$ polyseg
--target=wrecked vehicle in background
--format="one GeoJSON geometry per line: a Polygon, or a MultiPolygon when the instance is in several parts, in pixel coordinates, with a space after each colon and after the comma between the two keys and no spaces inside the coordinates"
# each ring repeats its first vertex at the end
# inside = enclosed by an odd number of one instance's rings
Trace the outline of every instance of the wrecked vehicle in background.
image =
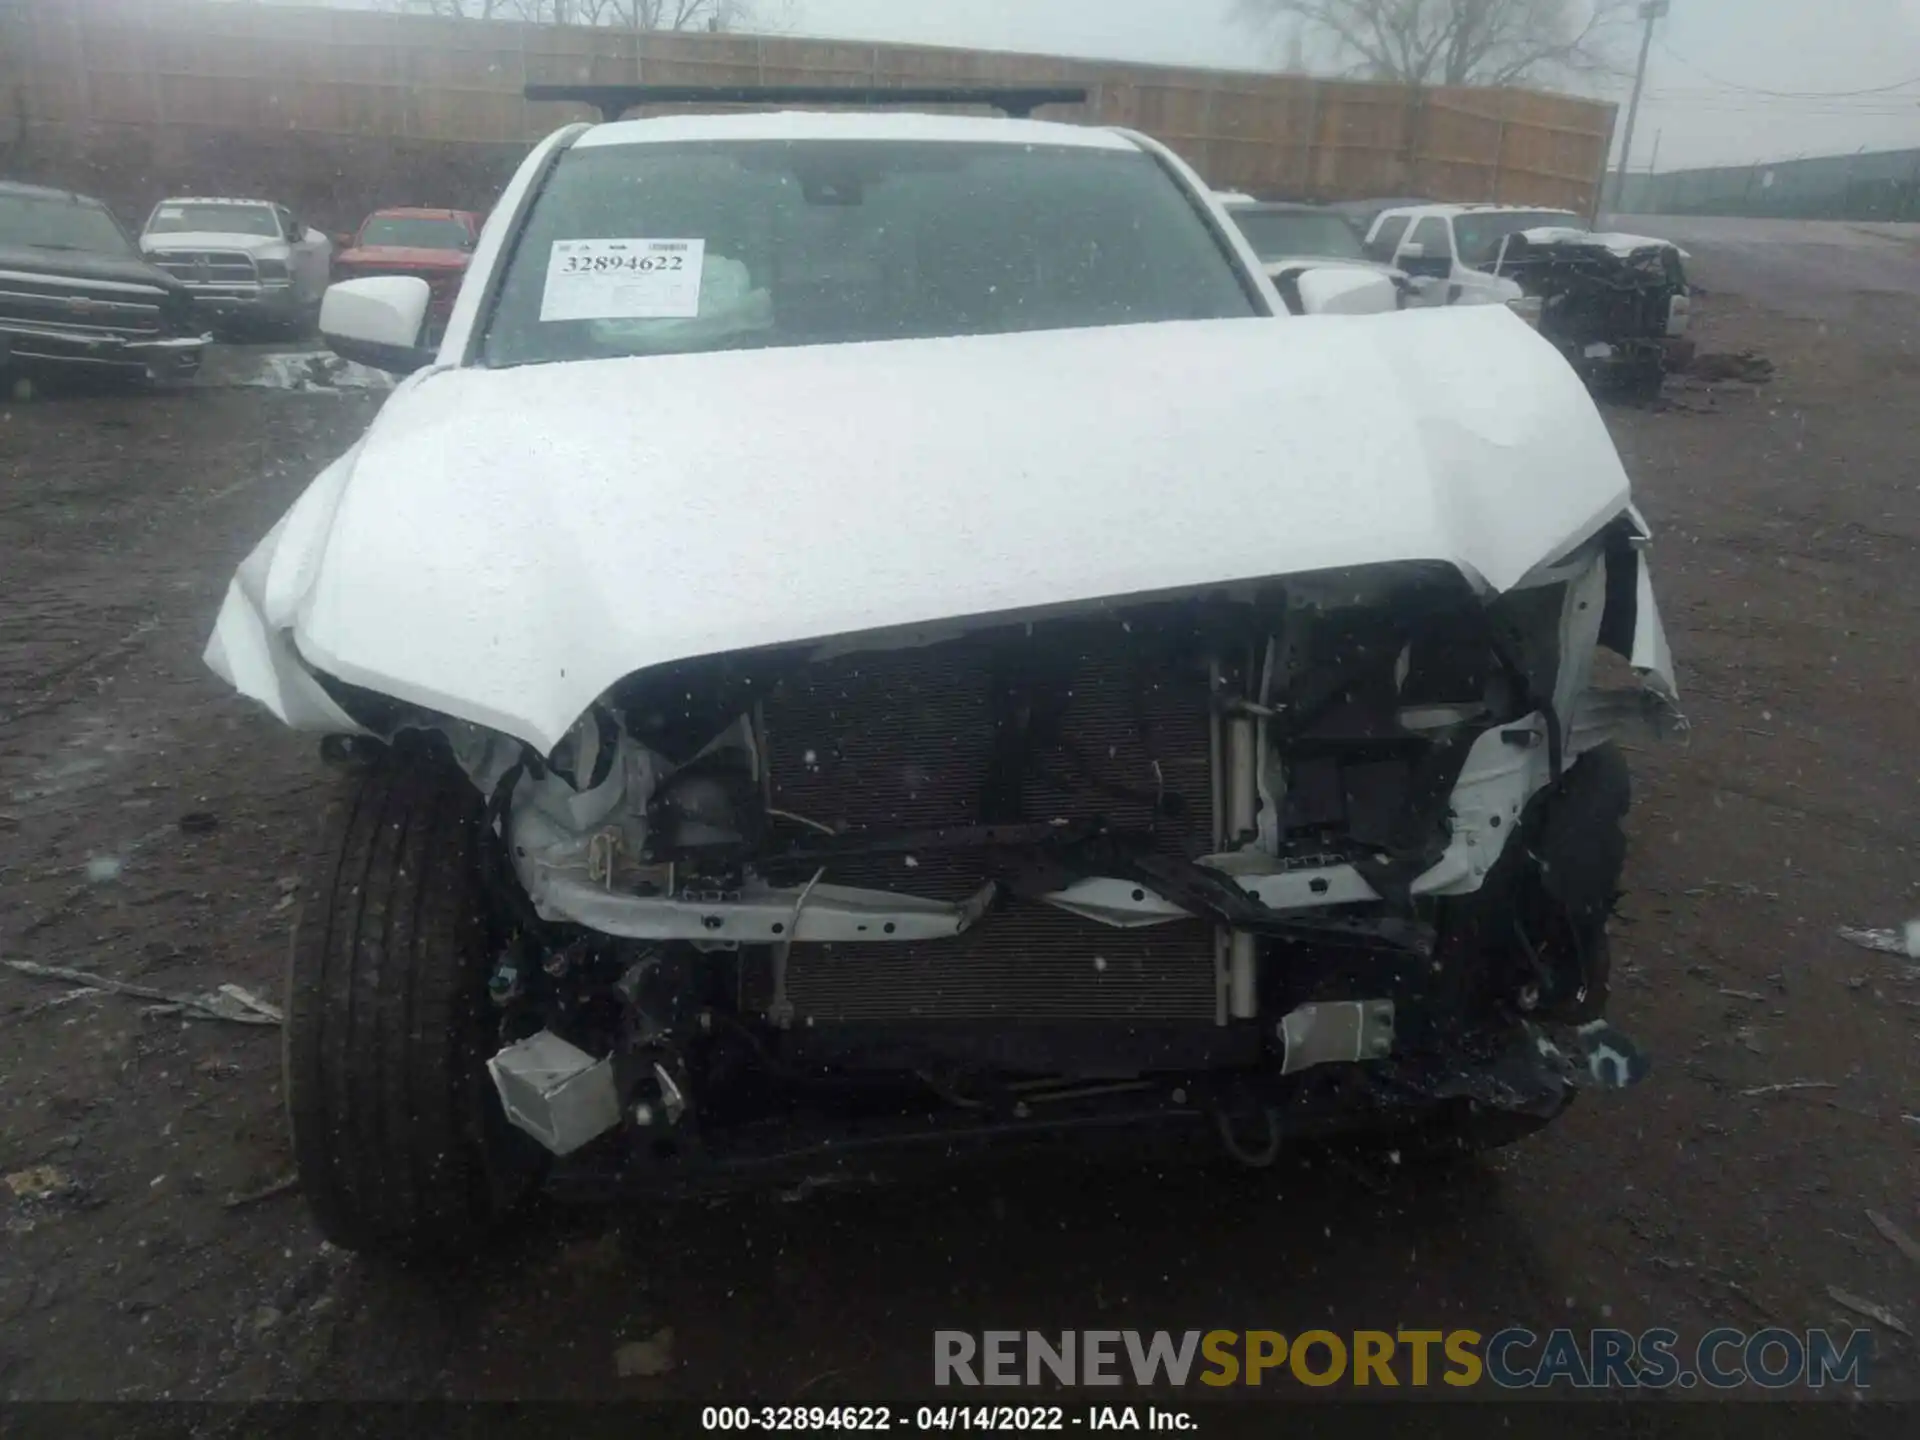
{"type": "MultiPolygon", "coordinates": [[[[1580,1090],[1636,1081],[1646,1062],[1603,1017],[1630,784],[1616,734],[1678,724],[1673,673],[1627,477],[1589,395],[1535,334],[1499,307],[1383,316],[1289,317],[1247,243],[1183,161],[1136,133],[1012,119],[834,112],[698,115],[566,127],[532,152],[491,217],[438,352],[420,349],[425,282],[386,276],[334,287],[321,326],[335,350],[407,373],[363,439],[321,474],[235,575],[206,651],[210,667],[346,769],[303,895],[289,979],[287,1093],[301,1187],[330,1240],[405,1256],[472,1249],[544,1178],[650,1187],[799,1163],[815,1176],[888,1144],[944,1153],[981,1140],[1189,1126],[1256,1166],[1302,1134],[1374,1130],[1411,1150],[1500,1145],[1554,1119],[1580,1090]]],[[[650,91],[574,92],[618,112],[650,91]]],[[[1026,92],[967,92],[1012,109],[1026,92]]]]}
{"type": "Polygon", "coordinates": [[[1643,399],[1658,394],[1667,371],[1683,368],[1690,353],[1691,294],[1684,266],[1685,253],[1670,242],[1648,237],[1554,226],[1517,231],[1504,240],[1494,268],[1541,303],[1539,328],[1588,382],[1643,399]]]}
{"type": "Polygon", "coordinates": [[[1504,303],[1536,325],[1588,383],[1642,397],[1657,393],[1667,369],[1680,367],[1690,352],[1687,340],[1691,303],[1681,250],[1669,242],[1648,237],[1594,233],[1584,218],[1571,211],[1491,205],[1426,205],[1383,210],[1368,232],[1367,253],[1413,274],[1418,304],[1504,303]]]}

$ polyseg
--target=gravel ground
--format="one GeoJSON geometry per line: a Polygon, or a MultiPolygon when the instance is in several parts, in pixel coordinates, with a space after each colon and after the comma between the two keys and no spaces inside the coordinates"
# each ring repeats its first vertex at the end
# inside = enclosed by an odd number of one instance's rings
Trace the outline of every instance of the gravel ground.
{"type": "MultiPolygon", "coordinates": [[[[1868,1224],[1868,1209],[1920,1234],[1920,968],[1843,943],[1838,925],[1894,925],[1920,913],[1920,514],[1919,304],[1878,290],[1783,314],[1725,292],[1703,301],[1705,348],[1764,350],[1780,368],[1771,386],[1675,387],[1667,409],[1610,413],[1658,536],[1654,560],[1694,731],[1689,745],[1638,749],[1628,897],[1617,935],[1615,1017],[1653,1051],[1654,1075],[1438,1188],[1322,1159],[1228,1184],[1217,1172],[1026,1164],[878,1190],[541,1214],[526,1236],[456,1276],[396,1274],[326,1250],[291,1192],[250,1199],[286,1173],[277,1030],[142,1014],[145,1002],[0,974],[0,1176],[51,1167],[0,1193],[0,1392],[17,1398],[682,1396],[856,1401],[923,1388],[934,1327],[1476,1327],[1861,1324],[1828,1296],[1837,1285],[1920,1325],[1920,1271],[1868,1224]],[[660,1379],[617,1379],[614,1347],[672,1328],[673,1369],[660,1379]],[[1825,1088],[1745,1092],[1802,1080],[1825,1088]]],[[[277,999],[298,860],[328,780],[310,747],[222,691],[198,657],[230,570],[317,468],[350,441],[378,400],[366,396],[209,389],[189,393],[17,402],[0,407],[0,957],[77,967],[175,992],[233,983],[277,999]]],[[[1875,1394],[1920,1397],[1914,1342],[1879,1326],[1875,1394]]]]}

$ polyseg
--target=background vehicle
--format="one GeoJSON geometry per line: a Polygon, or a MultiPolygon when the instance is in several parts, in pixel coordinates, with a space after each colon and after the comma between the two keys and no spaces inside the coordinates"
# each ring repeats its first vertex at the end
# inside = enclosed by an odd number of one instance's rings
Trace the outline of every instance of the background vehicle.
{"type": "Polygon", "coordinates": [[[186,379],[198,371],[207,341],[186,288],[141,258],[135,243],[102,202],[67,191],[0,182],[0,369],[46,374],[85,372],[134,378],[186,379]]]}
{"type": "Polygon", "coordinates": [[[445,325],[480,233],[480,217],[470,212],[449,209],[393,208],[380,210],[367,218],[348,244],[333,260],[333,279],[344,280],[379,275],[412,275],[426,280],[430,287],[429,324],[435,328],[445,325]]]}
{"type": "Polygon", "coordinates": [[[1523,297],[1519,285],[1493,273],[1500,246],[1506,236],[1529,227],[1582,223],[1572,212],[1487,206],[1429,205],[1385,210],[1375,218],[1366,238],[1366,254],[1383,263],[1391,263],[1414,278],[1417,303],[1442,305],[1465,304],[1512,304],[1523,297]]]}
{"type": "Polygon", "coordinates": [[[1593,233],[1585,219],[1570,211],[1496,206],[1429,205],[1384,211],[1374,222],[1366,243],[1369,255],[1388,256],[1428,286],[1423,303],[1505,303],[1527,315],[1586,379],[1616,384],[1641,395],[1656,391],[1689,326],[1690,298],[1681,251],[1668,242],[1647,237],[1593,233]]]}
{"type": "MultiPolygon", "coordinates": [[[[205,653],[215,672],[321,743],[348,773],[306,881],[289,987],[287,1091],[302,1190],[331,1239],[408,1254],[473,1247],[551,1167],[641,1187],[796,1162],[814,1174],[890,1142],[929,1151],[992,1137],[1188,1125],[1257,1166],[1298,1132],[1398,1126],[1496,1144],[1551,1120],[1581,1087],[1631,1084],[1645,1067],[1605,1020],[1606,919],[1621,871],[1627,776],[1611,735],[1672,713],[1673,677],[1625,473],[1589,396],[1506,316],[1469,312],[1330,319],[1289,317],[1241,235],[1183,161],[1137,133],[1023,120],[839,112],[698,115],[564,128],[533,151],[505,193],[437,353],[419,346],[429,287],[411,276],[344,281],[328,293],[321,330],[336,351],[408,373],[360,444],[324,472],[236,573],[205,653]],[[1645,688],[1591,689],[1598,643],[1626,654],[1645,688]],[[1502,387],[1495,430],[1458,399],[1461,384],[1502,387]]],[[[654,91],[567,91],[616,111],[654,91]]],[[[1029,92],[966,92],[966,103],[1035,104],[1029,92]]]]}
{"type": "Polygon", "coordinates": [[[208,316],[230,324],[250,322],[305,331],[317,316],[319,301],[330,278],[332,243],[324,234],[307,226],[288,207],[258,200],[176,197],[158,203],[146,222],[139,245],[149,258],[183,284],[208,316]]]}
{"type": "Polygon", "coordinates": [[[1356,200],[1334,201],[1327,207],[1347,216],[1364,236],[1371,231],[1374,221],[1384,210],[1423,206],[1430,203],[1425,197],[1375,197],[1356,200]]]}
{"type": "Polygon", "coordinates": [[[1638,235],[1592,232],[1583,227],[1534,227],[1510,234],[1503,240],[1494,265],[1500,275],[1515,280],[1541,307],[1540,328],[1585,378],[1643,400],[1657,395],[1669,370],[1683,368],[1694,352],[1690,339],[1691,294],[1682,251],[1670,242],[1638,235]]]}
{"type": "Polygon", "coordinates": [[[1369,270],[1392,279],[1395,289],[1391,308],[1403,308],[1407,294],[1405,274],[1368,258],[1360,232],[1346,216],[1330,208],[1299,204],[1222,198],[1227,211],[1250,244],[1290,310],[1296,314],[1306,313],[1298,288],[1302,271],[1315,267],[1342,266],[1369,270]]]}

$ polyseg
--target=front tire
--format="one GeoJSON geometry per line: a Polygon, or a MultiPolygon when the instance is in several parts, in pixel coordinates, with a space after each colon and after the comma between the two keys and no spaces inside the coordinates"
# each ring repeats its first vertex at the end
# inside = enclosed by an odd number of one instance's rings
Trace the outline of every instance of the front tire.
{"type": "Polygon", "coordinates": [[[494,938],[483,877],[483,846],[496,843],[486,828],[480,797],[460,770],[434,755],[389,755],[354,773],[331,805],[306,881],[289,969],[285,1023],[285,1089],[300,1185],[323,1235],[342,1247],[405,1259],[443,1258],[472,1251],[513,1214],[539,1177],[539,1148],[505,1123],[483,1067],[497,1040],[485,987],[494,938]]]}

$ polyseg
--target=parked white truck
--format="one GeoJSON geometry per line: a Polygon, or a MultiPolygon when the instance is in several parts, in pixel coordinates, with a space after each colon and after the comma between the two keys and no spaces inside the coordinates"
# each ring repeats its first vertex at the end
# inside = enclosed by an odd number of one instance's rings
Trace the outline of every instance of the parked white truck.
{"type": "MultiPolygon", "coordinates": [[[[320,744],[344,772],[300,893],[288,992],[286,1089],[301,1187],[332,1242],[410,1256],[474,1250],[538,1182],[668,1186],[966,1150],[972,1142],[1193,1129],[1255,1166],[1301,1135],[1373,1130],[1403,1154],[1500,1145],[1645,1072],[1645,1057],[1603,1018],[1630,781],[1615,735],[1679,725],[1673,670],[1628,477],[1592,399],[1541,338],[1499,306],[1354,315],[1353,276],[1392,297],[1391,280],[1346,265],[1290,315],[1245,237],[1184,161],[1139,133],[1019,118],[1057,91],[813,91],[819,112],[672,115],[562,128],[532,151],[488,220],[443,336],[426,346],[429,283],[409,275],[350,279],[329,291],[320,328],[335,352],[405,374],[365,435],[323,472],[238,569],[205,653],[215,673],[320,744]],[[930,93],[1010,118],[879,111],[930,93]]],[[[664,100],[799,104],[795,90],[529,87],[618,113],[664,100]]]]}
{"type": "Polygon", "coordinates": [[[205,317],[232,326],[249,322],[307,332],[317,318],[320,301],[330,279],[333,246],[326,235],[305,225],[287,206],[259,200],[215,198],[172,198],[161,201],[150,215],[139,238],[142,251],[153,263],[182,282],[205,317]]]}

